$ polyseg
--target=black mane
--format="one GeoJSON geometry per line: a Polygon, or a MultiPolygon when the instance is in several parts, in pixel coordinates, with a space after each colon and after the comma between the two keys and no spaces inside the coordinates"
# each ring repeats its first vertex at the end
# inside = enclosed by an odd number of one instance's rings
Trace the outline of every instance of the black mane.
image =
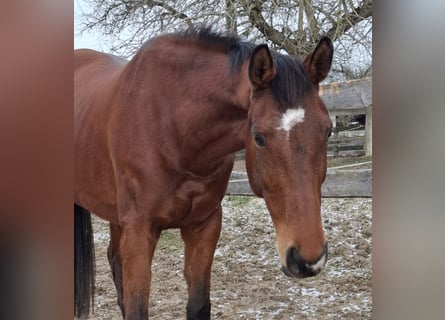
{"type": "MultiPolygon", "coordinates": [[[[273,95],[283,111],[290,107],[295,107],[312,86],[312,85],[302,63],[299,59],[288,55],[284,55],[271,50],[272,57],[276,68],[276,75],[271,83],[270,88],[273,95]]],[[[195,39],[209,46],[216,47],[222,47],[228,54],[231,72],[238,72],[245,61],[249,59],[256,45],[250,42],[244,41],[235,36],[214,32],[210,27],[193,27],[174,35],[185,38],[195,39]]]]}

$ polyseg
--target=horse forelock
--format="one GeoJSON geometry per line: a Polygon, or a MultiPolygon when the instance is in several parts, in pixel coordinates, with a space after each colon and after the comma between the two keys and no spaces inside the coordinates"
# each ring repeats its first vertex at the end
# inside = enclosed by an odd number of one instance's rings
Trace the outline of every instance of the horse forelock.
{"type": "Polygon", "coordinates": [[[312,87],[312,84],[307,73],[304,68],[302,63],[297,58],[277,53],[272,54],[276,70],[276,74],[271,82],[270,87],[272,94],[277,102],[280,109],[283,112],[290,108],[295,108],[300,105],[304,97],[312,87]]]}

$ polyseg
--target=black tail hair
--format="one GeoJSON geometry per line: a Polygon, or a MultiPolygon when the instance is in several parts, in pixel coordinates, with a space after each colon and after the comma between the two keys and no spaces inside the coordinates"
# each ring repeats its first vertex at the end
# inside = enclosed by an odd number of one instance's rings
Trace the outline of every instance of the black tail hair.
{"type": "Polygon", "coordinates": [[[74,309],[75,307],[74,313],[77,318],[84,319],[89,314],[90,302],[93,307],[94,299],[95,267],[94,243],[91,219],[91,213],[85,209],[75,204],[74,205],[74,288],[74,294],[75,298],[74,309]]]}

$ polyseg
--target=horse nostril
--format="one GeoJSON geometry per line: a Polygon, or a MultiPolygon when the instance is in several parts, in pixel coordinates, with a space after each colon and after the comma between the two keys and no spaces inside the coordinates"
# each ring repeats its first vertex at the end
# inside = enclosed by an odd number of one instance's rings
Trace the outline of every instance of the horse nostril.
{"type": "Polygon", "coordinates": [[[298,277],[304,277],[302,268],[304,267],[304,262],[300,255],[299,255],[298,251],[296,247],[290,247],[287,252],[286,265],[288,272],[292,275],[298,277]]]}
{"type": "Polygon", "coordinates": [[[308,262],[302,258],[300,254],[298,248],[294,247],[289,248],[287,252],[285,272],[286,275],[292,276],[300,278],[306,277],[313,276],[317,275],[321,270],[325,264],[327,259],[327,244],[325,244],[323,252],[317,260],[313,262],[308,262]]]}

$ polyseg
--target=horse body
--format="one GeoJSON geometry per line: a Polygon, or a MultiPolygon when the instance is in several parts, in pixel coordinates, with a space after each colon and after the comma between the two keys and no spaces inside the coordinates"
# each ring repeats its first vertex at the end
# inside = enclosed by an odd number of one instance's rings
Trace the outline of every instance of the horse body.
{"type": "MultiPolygon", "coordinates": [[[[151,44],[154,48],[136,56],[131,66],[117,63],[113,57],[93,51],[78,53],[82,56],[91,55],[96,59],[83,59],[77,66],[75,74],[75,120],[75,164],[75,202],[87,208],[99,216],[114,223],[120,222],[116,191],[120,184],[132,189],[142,206],[145,197],[150,197],[144,202],[163,207],[158,209],[146,208],[151,212],[169,216],[176,224],[185,218],[177,212],[190,213],[190,199],[195,198],[195,202],[206,193],[212,193],[209,198],[222,199],[233,163],[233,152],[242,148],[246,123],[246,110],[227,110],[239,108],[239,104],[229,96],[209,95],[209,86],[219,86],[214,92],[235,91],[239,83],[234,83],[226,90],[220,89],[222,75],[230,73],[219,60],[226,57],[221,52],[220,57],[211,55],[199,48],[192,54],[185,55],[189,61],[183,59],[182,47],[177,45],[167,48],[171,41],[168,37],[151,44]],[[206,82],[206,86],[198,86],[188,80],[193,77],[198,77],[206,82]],[[193,61],[202,61],[198,67],[193,61]],[[155,196],[161,196],[161,200],[155,201],[155,196]],[[226,122],[232,123],[232,127],[227,127],[226,122]],[[164,195],[171,195],[167,202],[164,195]],[[184,208],[177,208],[182,201],[184,208]],[[125,172],[119,172],[120,168],[125,168],[125,172]],[[212,123],[212,131],[207,128],[212,123]],[[142,82],[145,88],[139,87],[142,82]],[[150,78],[144,79],[148,73],[150,78]]],[[[164,228],[172,226],[168,224],[158,226],[164,228]]],[[[213,202],[210,207],[217,206],[213,202]]]]}
{"type": "MultiPolygon", "coordinates": [[[[188,287],[187,319],[208,319],[210,315],[210,270],[221,227],[221,203],[234,162],[233,153],[246,147],[249,181],[256,194],[265,198],[277,231],[279,253],[286,275],[307,276],[317,274],[325,262],[326,248],[319,215],[320,187],[325,174],[326,151],[317,147],[323,139],[329,119],[318,95],[317,86],[312,89],[313,94],[298,103],[315,105],[315,113],[306,110],[307,121],[322,123],[311,129],[292,128],[297,121],[291,119],[286,130],[279,130],[277,123],[284,113],[278,108],[270,108],[278,102],[269,86],[276,72],[268,49],[244,44],[235,39],[214,35],[205,30],[199,30],[187,35],[166,35],[150,40],[128,64],[116,57],[89,50],[75,51],[75,115],[74,150],[75,204],[111,222],[108,255],[118,295],[118,302],[125,319],[147,319],[151,261],[156,244],[162,230],[169,228],[180,228],[185,245],[185,259],[184,272],[188,287]],[[261,156],[264,146],[257,144],[258,131],[269,142],[279,138],[279,143],[268,147],[283,160],[276,170],[265,170],[277,166],[276,159],[261,156]],[[316,137],[312,143],[300,141],[298,146],[310,156],[296,155],[285,146],[294,140],[294,136],[302,137],[308,129],[316,137]],[[303,211],[297,218],[283,223],[282,215],[290,210],[303,211]],[[229,60],[234,45],[241,47],[238,62],[229,60]],[[309,166],[295,166],[296,157],[305,158],[309,166]],[[289,173],[298,172],[305,183],[297,183],[289,173]],[[290,226],[302,235],[289,233],[290,226]],[[307,172],[315,168],[317,175],[307,172]],[[292,187],[297,193],[288,192],[292,187]],[[310,199],[306,190],[309,185],[310,199]]],[[[308,61],[307,69],[321,63],[308,61]]],[[[89,311],[78,308],[80,315],[89,311]]]]}

